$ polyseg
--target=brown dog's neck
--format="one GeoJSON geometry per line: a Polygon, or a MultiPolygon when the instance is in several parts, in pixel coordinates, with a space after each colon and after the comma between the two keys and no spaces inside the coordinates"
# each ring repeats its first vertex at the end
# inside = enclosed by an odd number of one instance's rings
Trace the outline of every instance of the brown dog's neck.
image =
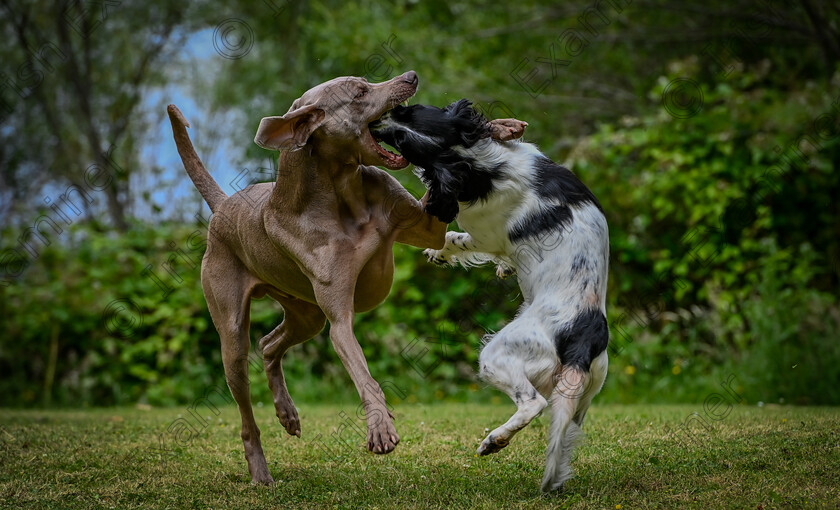
{"type": "Polygon", "coordinates": [[[291,152],[287,151],[280,151],[276,184],[268,201],[268,205],[274,209],[291,210],[299,214],[308,208],[315,207],[323,211],[334,211],[342,216],[349,214],[351,218],[362,219],[367,218],[367,202],[364,191],[359,163],[353,161],[341,162],[337,156],[320,154],[316,147],[310,144],[299,150],[291,152]]]}

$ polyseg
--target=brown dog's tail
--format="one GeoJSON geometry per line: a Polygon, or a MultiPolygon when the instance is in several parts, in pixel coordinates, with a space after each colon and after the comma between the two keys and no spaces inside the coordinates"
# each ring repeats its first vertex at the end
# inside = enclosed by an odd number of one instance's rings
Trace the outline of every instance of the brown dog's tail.
{"type": "Polygon", "coordinates": [[[191,126],[181,112],[174,104],[169,104],[167,110],[173,130],[173,134],[178,151],[188,175],[210,208],[214,212],[219,204],[228,197],[222,190],[206,169],[196,153],[186,129],[191,126]]]}

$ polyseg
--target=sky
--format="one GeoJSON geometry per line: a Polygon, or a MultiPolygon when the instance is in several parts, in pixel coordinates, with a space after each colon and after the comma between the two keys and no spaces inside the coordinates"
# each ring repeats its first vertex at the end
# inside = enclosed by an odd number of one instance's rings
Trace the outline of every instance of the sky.
{"type": "MultiPolygon", "coordinates": [[[[243,144],[252,144],[254,140],[231,140],[222,136],[208,153],[207,135],[203,137],[203,133],[209,131],[209,117],[197,102],[191,91],[192,87],[186,84],[173,82],[165,87],[149,91],[143,101],[143,109],[151,113],[153,128],[149,141],[142,148],[142,160],[163,170],[160,176],[144,174],[138,176],[138,182],[132,182],[132,194],[139,197],[146,191],[150,191],[152,202],[162,209],[161,214],[166,218],[181,211],[191,216],[198,211],[197,207],[189,207],[198,202],[199,195],[186,173],[173,140],[171,128],[165,109],[168,104],[176,104],[190,123],[191,127],[188,132],[199,155],[210,173],[228,195],[236,191],[231,184],[242,169],[237,169],[237,160],[241,159],[244,152],[243,144]]],[[[197,32],[188,37],[180,58],[194,68],[200,68],[201,72],[193,73],[191,78],[211,84],[221,71],[226,60],[217,53],[213,45],[214,30],[206,29],[197,32]]],[[[134,213],[138,216],[147,220],[151,211],[151,206],[138,199],[134,213]]],[[[201,208],[205,213],[209,212],[206,204],[201,208]]]]}

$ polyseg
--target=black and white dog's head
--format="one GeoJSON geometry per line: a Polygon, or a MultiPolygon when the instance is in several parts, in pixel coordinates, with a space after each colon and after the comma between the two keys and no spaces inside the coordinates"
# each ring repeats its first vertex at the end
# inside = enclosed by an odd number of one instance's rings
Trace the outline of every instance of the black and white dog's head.
{"type": "Polygon", "coordinates": [[[394,147],[410,162],[420,169],[420,176],[430,191],[425,211],[447,223],[453,221],[459,212],[458,202],[474,199],[464,195],[464,190],[475,178],[474,162],[454,150],[460,148],[468,149],[483,139],[490,137],[490,129],[487,120],[473,108],[469,100],[462,99],[442,109],[428,105],[397,106],[376,122],[370,125],[371,132],[377,141],[382,141],[394,147]]]}

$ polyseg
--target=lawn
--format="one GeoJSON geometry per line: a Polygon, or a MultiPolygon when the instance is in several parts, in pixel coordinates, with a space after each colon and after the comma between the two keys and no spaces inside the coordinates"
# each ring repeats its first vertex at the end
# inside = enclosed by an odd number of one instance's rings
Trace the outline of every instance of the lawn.
{"type": "Polygon", "coordinates": [[[238,413],[234,407],[222,407],[218,416],[203,406],[200,420],[184,408],[160,409],[125,408],[54,411],[0,410],[0,505],[4,508],[393,508],[750,508],[840,508],[840,408],[718,406],[715,422],[700,406],[598,405],[597,400],[587,416],[587,436],[574,461],[577,475],[561,494],[543,495],[539,492],[549,416],[542,416],[517,436],[506,450],[489,457],[473,457],[486,427],[494,427],[507,418],[513,406],[450,403],[427,405],[400,403],[394,410],[402,440],[396,451],[384,457],[365,452],[359,432],[365,428],[353,405],[301,405],[302,439],[286,436],[269,405],[255,408],[269,467],[277,482],[273,487],[251,486],[240,441],[238,413]],[[688,418],[691,433],[679,431],[688,418]],[[707,420],[711,430],[702,429],[700,418],[707,420]]]}

